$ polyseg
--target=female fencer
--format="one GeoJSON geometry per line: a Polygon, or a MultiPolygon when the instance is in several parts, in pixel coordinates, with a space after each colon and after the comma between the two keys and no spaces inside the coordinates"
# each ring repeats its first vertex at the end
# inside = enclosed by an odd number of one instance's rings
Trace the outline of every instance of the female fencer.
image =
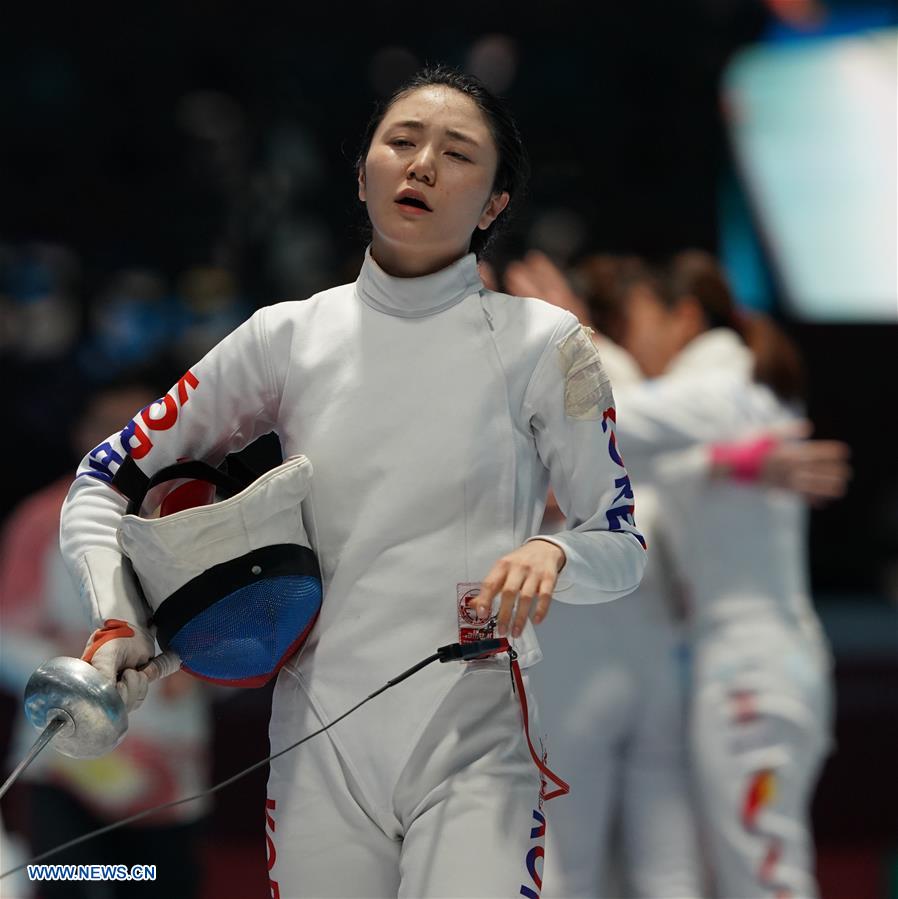
{"type": "MultiPolygon", "coordinates": [[[[475,623],[510,639],[524,667],[540,659],[532,623],[544,619],[553,595],[572,603],[612,601],[637,587],[645,561],[614,439],[615,417],[610,386],[595,349],[573,315],[536,300],[522,300],[483,288],[476,261],[523,186],[526,156],[509,111],[475,79],[437,67],[420,73],[374,114],[357,163],[358,190],[373,231],[357,281],[309,297],[261,309],[196,364],[172,390],[86,457],[63,510],[61,546],[98,623],[114,621],[93,643],[92,664],[115,679],[132,709],[148,688],[139,667],[155,652],[145,609],[127,575],[115,536],[126,505],[110,481],[128,454],[146,476],[184,456],[216,463],[263,433],[277,431],[286,456],[304,453],[315,469],[301,515],[321,567],[325,602],[305,647],[279,671],[269,732],[274,752],[330,721],[376,687],[475,623]],[[536,534],[550,482],[567,517],[566,529],[545,537],[536,534]]],[[[274,896],[535,896],[539,893],[545,828],[540,783],[504,655],[471,663],[431,666],[271,766],[266,814],[271,889],[274,896]]]]}
{"type": "MultiPolygon", "coordinates": [[[[801,498],[817,503],[842,496],[848,476],[847,447],[836,441],[789,441],[781,438],[807,430],[797,422],[795,353],[773,326],[739,317],[720,269],[706,253],[678,257],[672,288],[640,260],[597,259],[589,268],[589,282],[603,282],[583,303],[548,259],[535,252],[506,271],[506,284],[567,308],[593,311],[610,334],[630,349],[651,381],[614,376],[623,438],[638,500],[649,484],[674,526],[666,528],[671,558],[689,589],[697,661],[692,745],[700,779],[719,895],[767,896],[790,889],[814,895],[805,804],[827,739],[826,653],[804,584],[801,498]],[[727,718],[727,702],[713,673],[725,660],[731,666],[733,700],[741,716],[727,718]],[[731,749],[750,730],[760,742],[754,755],[731,749]],[[742,770],[762,758],[765,740],[777,767],[742,770]],[[746,688],[746,668],[752,668],[763,689],[746,688]],[[808,750],[808,766],[800,772],[794,762],[808,750]],[[789,659],[784,674],[778,653],[785,648],[789,659]],[[725,541],[732,551],[725,555],[718,548],[725,541]]],[[[602,895],[605,846],[596,839],[608,829],[608,751],[625,772],[641,757],[640,730],[625,731],[620,722],[641,722],[639,708],[667,709],[666,735],[651,731],[647,746],[665,746],[669,759],[680,740],[675,706],[656,704],[660,691],[652,687],[624,706],[625,687],[666,666],[668,682],[675,676],[664,652],[642,660],[654,628],[648,618],[631,632],[620,626],[626,615],[605,615],[608,641],[623,646],[581,672],[583,652],[556,658],[550,640],[565,640],[558,626],[579,609],[562,610],[544,637],[551,665],[537,684],[554,747],[562,744],[573,790],[557,807],[549,842],[565,837],[562,845],[549,847],[545,891],[556,896],[602,895]],[[592,763],[605,772],[583,778],[592,763]],[[577,756],[588,744],[591,757],[577,756]]],[[[668,793],[642,789],[644,782],[622,776],[619,783],[625,878],[635,895],[699,895],[693,852],[688,851],[689,811],[681,801],[678,824],[670,827],[668,793]],[[654,829],[662,836],[653,847],[649,838],[654,829]]],[[[613,362],[622,350],[603,337],[599,344],[605,362],[613,362]]],[[[647,575],[637,598],[656,582],[647,575]]],[[[650,532],[657,562],[660,539],[650,532]]],[[[656,754],[653,776],[662,771],[656,754]]]]}
{"type": "MultiPolygon", "coordinates": [[[[716,892],[720,897],[816,897],[814,859],[809,817],[809,801],[830,741],[830,657],[809,595],[805,504],[792,492],[760,489],[715,477],[715,468],[731,468],[732,459],[687,451],[655,459],[655,480],[676,522],[676,554],[690,587],[693,666],[690,736],[691,755],[716,892]]],[[[622,343],[647,375],[657,377],[653,387],[630,394],[622,403],[633,443],[685,425],[706,439],[735,438],[747,432],[793,426],[800,415],[801,382],[794,348],[770,325],[740,317],[722,269],[709,254],[691,250],[676,257],[664,282],[635,278],[626,297],[622,343]]],[[[845,486],[845,456],[809,476],[819,496],[839,496],[845,486]]],[[[751,460],[736,460],[750,477],[751,460]]]]}

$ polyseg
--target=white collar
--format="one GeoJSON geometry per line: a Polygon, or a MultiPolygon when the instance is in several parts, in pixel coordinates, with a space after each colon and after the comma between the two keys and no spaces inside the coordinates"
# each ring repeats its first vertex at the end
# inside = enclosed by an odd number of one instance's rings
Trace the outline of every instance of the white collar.
{"type": "Polygon", "coordinates": [[[751,378],[754,366],[754,356],[736,332],[730,328],[720,327],[705,332],[692,340],[677,355],[668,366],[664,374],[679,375],[696,372],[708,372],[712,370],[725,370],[747,378],[751,378]]]}
{"type": "Polygon", "coordinates": [[[372,308],[383,313],[406,318],[417,318],[436,314],[453,306],[466,297],[483,289],[474,253],[469,253],[439,271],[419,277],[397,277],[387,274],[371,256],[371,247],[369,243],[356,285],[356,292],[362,301],[372,308]]]}

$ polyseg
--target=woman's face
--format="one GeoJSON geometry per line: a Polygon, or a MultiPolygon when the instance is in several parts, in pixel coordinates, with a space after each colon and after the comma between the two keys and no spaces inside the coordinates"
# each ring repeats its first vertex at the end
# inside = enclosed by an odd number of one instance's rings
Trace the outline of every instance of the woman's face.
{"type": "Polygon", "coordinates": [[[647,377],[657,377],[663,373],[668,364],[680,349],[679,332],[675,316],[656,295],[648,285],[636,283],[629,291],[625,299],[623,326],[620,342],[621,346],[629,352],[647,377]]]}
{"type": "Polygon", "coordinates": [[[508,203],[509,193],[490,194],[498,163],[498,152],[485,118],[473,100],[458,91],[444,86],[430,86],[418,89],[393,103],[373,136],[363,169],[359,174],[359,198],[366,203],[373,229],[372,256],[388,273],[399,276],[416,276],[439,270],[467,253],[474,229],[488,227],[508,203]],[[428,209],[401,199],[409,192],[415,193],[428,209]]]}

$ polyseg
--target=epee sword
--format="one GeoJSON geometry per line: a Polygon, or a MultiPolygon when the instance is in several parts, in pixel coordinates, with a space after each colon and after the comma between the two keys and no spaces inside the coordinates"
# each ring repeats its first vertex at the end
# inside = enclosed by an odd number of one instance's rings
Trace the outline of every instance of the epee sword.
{"type": "MultiPolygon", "coordinates": [[[[51,744],[62,754],[75,758],[96,758],[114,749],[123,738],[128,726],[127,711],[114,683],[82,659],[60,656],[48,660],[34,671],[25,687],[24,704],[27,718],[41,733],[29,751],[0,788],[1,799],[45,747],[51,744]]],[[[180,667],[180,660],[174,652],[166,651],[148,662],[142,669],[151,682],[174,672],[180,667]]]]}

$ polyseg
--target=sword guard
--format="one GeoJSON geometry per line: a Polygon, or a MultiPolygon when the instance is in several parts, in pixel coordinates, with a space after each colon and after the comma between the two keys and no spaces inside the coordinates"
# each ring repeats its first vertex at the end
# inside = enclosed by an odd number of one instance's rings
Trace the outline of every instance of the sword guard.
{"type": "Polygon", "coordinates": [[[75,758],[93,758],[101,756],[115,748],[124,736],[127,729],[127,712],[116,686],[88,663],[82,660],[68,657],[55,657],[44,663],[36,669],[27,683],[25,691],[25,713],[32,725],[43,731],[50,722],[59,718],[66,719],[66,724],[53,738],[53,747],[63,754],[75,758]]]}

